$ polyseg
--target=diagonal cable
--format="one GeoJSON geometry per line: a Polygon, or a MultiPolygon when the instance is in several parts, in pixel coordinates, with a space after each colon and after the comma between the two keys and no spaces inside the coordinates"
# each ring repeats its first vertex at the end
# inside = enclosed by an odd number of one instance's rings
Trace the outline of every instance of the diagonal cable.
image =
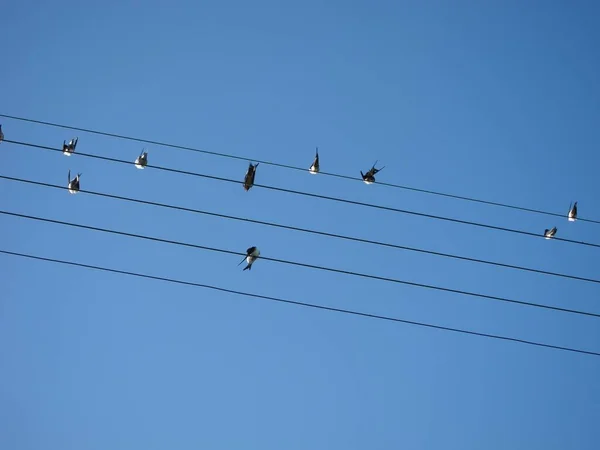
{"type": "MultiPolygon", "coordinates": [[[[474,298],[479,298],[537,308],[591,317],[600,318],[600,314],[584,311],[553,306],[479,293],[462,290],[386,277],[306,263],[269,257],[260,256],[260,259],[283,264],[341,274],[362,278],[416,287],[462,295],[474,298]]],[[[10,216],[76,228],[145,240],[226,254],[242,256],[246,256],[246,253],[208,246],[138,234],[64,221],[0,210],[0,214],[10,216]]]]}
{"type": "Polygon", "coordinates": [[[357,316],[362,317],[435,329],[474,336],[506,341],[527,345],[550,349],[594,356],[600,356],[600,353],[591,351],[543,343],[505,336],[479,332],[414,321],[386,316],[367,313],[292,300],[223,288],[217,286],[159,276],[151,275],[70,261],[44,257],[0,249],[1,254],[74,267],[84,268],[92,270],[141,278],[206,289],[281,303],[320,310],[357,316]]]}

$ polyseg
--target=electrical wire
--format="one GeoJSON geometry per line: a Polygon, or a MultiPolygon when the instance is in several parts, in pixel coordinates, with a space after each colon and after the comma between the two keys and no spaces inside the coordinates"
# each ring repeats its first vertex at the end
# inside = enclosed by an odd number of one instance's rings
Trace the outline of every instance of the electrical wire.
{"type": "Polygon", "coordinates": [[[406,324],[434,329],[487,338],[512,342],[539,347],[595,356],[600,356],[600,353],[596,352],[549,344],[505,336],[478,332],[469,330],[448,327],[429,323],[419,322],[403,319],[338,308],[281,298],[223,288],[217,286],[152,275],[81,263],[21,253],[0,249],[1,254],[58,264],[135,277],[213,290],[238,295],[308,308],[339,313],[374,319],[406,324]]]}
{"type": "MultiPolygon", "coordinates": [[[[418,212],[380,205],[356,201],[352,200],[295,190],[272,186],[257,184],[255,183],[253,186],[281,192],[321,199],[359,206],[422,217],[467,225],[539,238],[544,238],[543,234],[534,233],[526,231],[476,222],[418,212]]],[[[146,167],[168,172],[210,179],[220,181],[238,184],[243,184],[238,180],[220,177],[194,172],[153,165],[148,164],[146,167]]],[[[95,159],[124,164],[133,165],[131,161],[124,160],[80,152],[76,152],[72,154],[95,159]]],[[[62,149],[55,148],[46,146],[5,139],[4,142],[23,146],[58,152],[62,153],[62,149]]],[[[600,244],[598,244],[562,238],[552,237],[553,240],[592,247],[600,248],[600,244]]]]}
{"type": "MultiPolygon", "coordinates": [[[[133,141],[204,154],[231,159],[249,161],[255,161],[262,164],[293,170],[306,172],[307,168],[278,163],[254,158],[243,157],[230,154],[205,150],[162,142],[90,129],[43,121],[27,118],[4,114],[0,114],[0,117],[21,121],[54,127],[73,130],[125,140],[133,141]]],[[[566,214],[555,213],[532,208],[518,206],[505,203],[485,200],[442,192],[396,184],[383,182],[375,183],[382,186],[460,200],[532,213],[549,216],[564,218],[566,214]]],[[[355,177],[329,172],[320,171],[319,174],[344,179],[363,182],[362,178],[355,177]]],[[[600,220],[596,220],[578,217],[578,220],[591,223],[600,224],[600,220]]]]}
{"type": "MultiPolygon", "coordinates": [[[[80,190],[80,192],[100,197],[170,209],[239,221],[289,230],[362,243],[401,250],[409,251],[488,265],[505,268],[574,280],[600,284],[600,280],[596,279],[538,269],[481,259],[423,249],[339,234],[288,225],[213,212],[157,202],[87,190],[80,190]]],[[[68,191],[68,187],[64,186],[24,179],[0,175],[1,179],[68,191]]]]}
{"type": "MultiPolygon", "coordinates": [[[[334,268],[318,265],[262,256],[261,254],[260,259],[283,264],[341,274],[368,279],[446,292],[472,297],[544,309],[560,312],[599,318],[600,314],[584,311],[564,308],[485,294],[409,281],[393,278],[334,268]]],[[[70,222],[0,210],[0,214],[10,216],[76,228],[151,241],[226,254],[242,256],[246,256],[246,253],[208,246],[138,234],[70,222]]]]}

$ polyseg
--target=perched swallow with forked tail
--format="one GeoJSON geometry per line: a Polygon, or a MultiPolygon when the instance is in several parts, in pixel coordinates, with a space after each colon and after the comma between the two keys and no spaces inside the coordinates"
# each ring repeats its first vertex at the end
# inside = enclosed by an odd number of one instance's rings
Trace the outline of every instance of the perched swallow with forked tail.
{"type": "Polygon", "coordinates": [[[74,194],[75,194],[79,191],[80,187],[80,178],[82,174],[80,172],[75,178],[71,179],[70,176],[70,171],[69,169],[68,176],[68,187],[69,193],[74,194]]]}
{"type": "Polygon", "coordinates": [[[309,169],[309,173],[313,174],[317,174],[318,173],[320,168],[319,165],[319,161],[318,146],[316,149],[316,155],[314,160],[312,164],[309,169]]]}
{"type": "Polygon", "coordinates": [[[569,211],[568,214],[568,221],[569,221],[573,222],[577,220],[577,201],[575,201],[574,204],[570,205],[569,211]]]}
{"type": "Polygon", "coordinates": [[[254,165],[250,163],[244,179],[244,187],[245,191],[247,191],[253,186],[255,178],[256,169],[259,164],[254,165]]]}
{"type": "Polygon", "coordinates": [[[251,246],[253,247],[248,248],[246,252],[247,255],[244,258],[238,265],[238,266],[244,262],[245,261],[247,262],[247,266],[242,270],[251,270],[251,266],[260,255],[260,252],[256,246],[251,246]]]}
{"type": "Polygon", "coordinates": [[[557,227],[553,227],[552,229],[546,229],[544,233],[544,237],[547,239],[550,239],[554,237],[557,231],[557,227]]]}
{"type": "Polygon", "coordinates": [[[361,175],[363,180],[366,184],[371,184],[375,182],[375,174],[376,174],[384,168],[385,168],[385,166],[380,169],[376,169],[375,166],[377,164],[377,160],[375,163],[369,171],[365,174],[361,171],[361,175]]]}
{"type": "Polygon", "coordinates": [[[68,144],[64,140],[63,143],[63,154],[67,156],[71,156],[71,154],[75,152],[75,149],[79,138],[75,138],[70,140],[68,144]]]}
{"type": "Polygon", "coordinates": [[[134,163],[136,168],[140,169],[144,169],[146,167],[148,160],[148,153],[147,153],[144,148],[141,153],[136,159],[134,163]]]}

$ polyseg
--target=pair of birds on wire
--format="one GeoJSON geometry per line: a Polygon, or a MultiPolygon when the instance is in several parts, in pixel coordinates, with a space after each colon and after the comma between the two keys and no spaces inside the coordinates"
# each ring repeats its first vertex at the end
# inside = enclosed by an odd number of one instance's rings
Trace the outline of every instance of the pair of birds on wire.
{"type": "MultiPolygon", "coordinates": [[[[252,164],[250,161],[247,171],[245,175],[244,180],[243,186],[245,191],[249,191],[254,184],[256,173],[257,168],[260,163],[252,164]]],[[[373,184],[375,181],[375,174],[382,170],[385,166],[379,169],[376,168],[377,160],[372,167],[365,173],[360,171],[363,181],[367,184],[373,184]]],[[[320,169],[319,156],[317,147],[315,158],[312,163],[308,170],[310,174],[315,174],[319,173],[320,169]]]]}
{"type": "MultiPolygon", "coordinates": [[[[78,173],[73,179],[71,179],[70,170],[69,168],[68,175],[68,190],[70,194],[75,194],[79,191],[80,187],[80,178],[82,174],[78,173]]],[[[69,142],[63,141],[63,146],[62,150],[64,155],[69,156],[74,153],[78,142],[78,138],[72,138],[69,142]]]]}
{"type": "MultiPolygon", "coordinates": [[[[569,211],[567,215],[567,219],[571,222],[575,222],[577,219],[577,212],[578,214],[577,205],[577,201],[574,201],[576,202],[570,204],[569,211]]],[[[544,237],[547,239],[551,239],[552,238],[556,235],[557,231],[557,227],[555,226],[551,229],[546,229],[544,233],[544,237]]]]}
{"type": "MultiPolygon", "coordinates": [[[[379,169],[376,168],[377,160],[370,170],[365,173],[360,171],[362,179],[367,184],[373,184],[375,181],[375,176],[377,173],[385,168],[385,166],[379,169]]],[[[317,146],[315,158],[312,164],[309,169],[309,173],[314,174],[318,174],[320,170],[319,159],[318,148],[317,146]]]]}

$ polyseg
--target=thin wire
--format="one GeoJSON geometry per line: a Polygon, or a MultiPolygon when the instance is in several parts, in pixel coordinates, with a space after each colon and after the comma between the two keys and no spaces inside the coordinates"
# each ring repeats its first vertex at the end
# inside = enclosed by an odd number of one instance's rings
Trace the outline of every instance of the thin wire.
{"type": "MultiPolygon", "coordinates": [[[[589,312],[546,305],[467,291],[420,283],[351,271],[300,262],[260,256],[260,259],[283,264],[342,274],[357,277],[422,288],[497,301],[567,313],[600,318],[600,314],[589,312]]],[[[246,256],[246,253],[234,251],[185,242],[166,239],[146,235],[136,234],[110,229],[40,217],[0,210],[0,214],[60,225],[134,238],[151,241],[226,254],[242,256],[246,256]]]]}
{"type": "MultiPolygon", "coordinates": [[[[544,235],[525,231],[475,222],[407,210],[380,205],[367,203],[335,197],[272,186],[258,184],[254,184],[253,186],[281,192],[316,198],[382,210],[439,220],[507,232],[540,238],[544,238],[544,235]]],[[[220,181],[238,184],[242,184],[242,181],[210,175],[148,164],[146,167],[168,172],[205,178],[220,181]]],[[[111,162],[132,165],[131,161],[124,160],[79,152],[75,152],[74,155],[82,156],[111,162]]],[[[4,139],[8,143],[57,152],[61,152],[64,150],[51,147],[4,139]]],[[[553,240],[565,242],[592,247],[600,248],[600,244],[586,242],[554,237],[553,240]]]]}
{"type": "MultiPolygon", "coordinates": [[[[210,151],[140,138],[83,128],[26,118],[3,114],[0,114],[1,117],[59,128],[68,129],[120,139],[173,148],[188,151],[237,160],[254,161],[265,165],[269,165],[286,169],[301,171],[306,172],[307,168],[278,163],[275,162],[244,157],[223,153],[210,151]]],[[[564,218],[565,214],[555,213],[541,210],[474,198],[408,186],[383,182],[377,182],[378,185],[449,198],[517,210],[543,215],[564,218]]],[[[329,172],[324,172],[320,171],[319,174],[344,179],[363,182],[362,178],[355,177],[329,172]]],[[[600,220],[587,219],[582,217],[577,217],[580,221],[600,224],[600,220]]]]}
{"type": "Polygon", "coordinates": [[[507,341],[534,346],[595,356],[600,356],[600,353],[596,352],[554,345],[505,336],[490,334],[414,321],[344,309],[297,301],[287,299],[228,289],[216,286],[170,278],[150,275],[104,267],[68,261],[9,251],[0,249],[2,254],[58,264],[135,277],[213,290],[238,295],[309,308],[393,322],[400,323],[469,335],[507,341]]]}
{"type": "MultiPolygon", "coordinates": [[[[80,192],[96,196],[152,206],[177,210],[250,223],[329,237],[357,242],[372,245],[427,254],[500,267],[557,277],[593,283],[600,284],[600,280],[578,276],[515,265],[480,259],[440,252],[367,239],[310,229],[230,215],[157,202],[87,190],[81,190],[80,192]]],[[[65,190],[69,187],[30,180],[11,177],[0,175],[0,179],[15,181],[38,186],[65,190]]]]}

